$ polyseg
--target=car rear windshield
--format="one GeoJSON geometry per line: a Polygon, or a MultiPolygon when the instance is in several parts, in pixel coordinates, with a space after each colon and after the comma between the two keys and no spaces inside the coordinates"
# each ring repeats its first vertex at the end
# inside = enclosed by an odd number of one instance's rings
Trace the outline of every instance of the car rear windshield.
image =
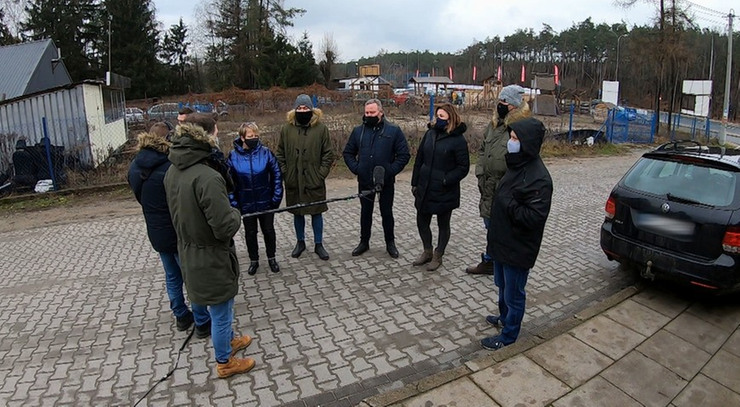
{"type": "Polygon", "coordinates": [[[623,185],[632,189],[676,199],[695,202],[699,204],[714,206],[728,206],[734,203],[737,189],[738,173],[721,168],[717,168],[698,162],[643,157],[631,170],[624,179],[623,185]]]}

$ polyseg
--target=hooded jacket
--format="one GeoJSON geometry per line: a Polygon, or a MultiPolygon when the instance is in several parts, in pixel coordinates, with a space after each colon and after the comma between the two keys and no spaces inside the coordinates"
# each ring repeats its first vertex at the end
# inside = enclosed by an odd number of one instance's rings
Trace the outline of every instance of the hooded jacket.
{"type": "Polygon", "coordinates": [[[399,126],[387,121],[384,115],[382,119],[375,127],[369,127],[364,124],[355,127],[350,135],[347,143],[343,152],[344,161],[352,173],[357,175],[360,190],[368,190],[374,187],[373,173],[376,166],[382,166],[385,170],[384,185],[394,185],[396,175],[400,173],[408,163],[410,159],[410,154],[406,138],[399,126]]]}
{"type": "Polygon", "coordinates": [[[237,137],[234,141],[234,150],[230,153],[227,161],[230,168],[230,173],[233,179],[235,187],[234,196],[237,207],[242,214],[258,212],[279,207],[283,192],[281,173],[276,158],[269,149],[260,143],[253,149],[246,149],[242,146],[241,138],[237,137]]]}
{"type": "Polygon", "coordinates": [[[470,167],[468,145],[464,135],[467,128],[466,123],[462,123],[449,133],[443,130],[438,130],[430,124],[419,145],[412,175],[411,186],[416,187],[415,202],[416,209],[423,213],[439,214],[444,213],[459,207],[461,194],[460,183],[467,175],[470,167]]]}
{"type": "MultiPolygon", "coordinates": [[[[326,199],[326,189],[325,180],[329,173],[335,158],[333,151],[328,129],[320,120],[323,114],[320,109],[315,108],[309,126],[300,126],[295,119],[295,109],[287,113],[287,123],[282,126],[277,150],[275,154],[283,177],[287,206],[303,203],[317,202],[326,199]]],[[[295,209],[290,212],[296,215],[310,215],[322,213],[328,210],[327,204],[322,204],[295,209]]]]}
{"type": "Polygon", "coordinates": [[[183,277],[189,297],[193,303],[201,305],[213,305],[222,303],[236,296],[238,286],[239,266],[233,240],[241,224],[239,210],[230,206],[224,178],[215,170],[205,163],[214,146],[212,140],[201,127],[187,123],[177,126],[168,157],[172,164],[165,176],[164,183],[173,224],[177,234],[178,249],[183,277]]]}
{"type": "Polygon", "coordinates": [[[507,126],[518,121],[531,117],[532,113],[525,102],[521,107],[509,112],[502,122],[496,111],[484,132],[484,138],[478,153],[478,159],[475,170],[478,181],[478,186],[481,196],[479,204],[480,216],[487,219],[490,215],[491,206],[495,196],[498,184],[507,170],[505,158],[509,136],[507,126]]]}
{"type": "Polygon", "coordinates": [[[153,134],[145,133],[139,136],[138,152],[130,165],[128,175],[128,182],[137,200],[141,204],[147,228],[147,234],[154,250],[161,253],[177,253],[177,236],[171,220],[170,213],[167,203],[164,181],[165,175],[171,164],[167,156],[171,144],[165,139],[153,134]]]}
{"type": "Polygon", "coordinates": [[[534,266],[540,249],[546,222],[550,211],[553,188],[552,179],[539,154],[544,138],[545,128],[541,122],[533,118],[529,118],[510,124],[521,144],[520,152],[515,154],[507,153],[506,160],[508,169],[500,182],[490,215],[491,227],[488,232],[488,254],[496,261],[508,265],[528,269],[534,266]]]}

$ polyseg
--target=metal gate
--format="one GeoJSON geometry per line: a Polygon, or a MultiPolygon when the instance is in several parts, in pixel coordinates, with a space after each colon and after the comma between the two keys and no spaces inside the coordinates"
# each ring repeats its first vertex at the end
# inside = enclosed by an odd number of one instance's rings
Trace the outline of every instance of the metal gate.
{"type": "Polygon", "coordinates": [[[652,112],[639,113],[634,109],[614,108],[609,110],[606,125],[607,139],[612,143],[643,143],[648,144],[653,143],[657,125],[657,116],[652,112]]]}

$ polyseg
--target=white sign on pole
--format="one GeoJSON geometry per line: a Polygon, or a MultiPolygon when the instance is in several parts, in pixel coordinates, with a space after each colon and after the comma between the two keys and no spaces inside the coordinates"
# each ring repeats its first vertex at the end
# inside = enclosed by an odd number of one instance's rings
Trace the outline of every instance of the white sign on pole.
{"type": "Polygon", "coordinates": [[[619,89],[619,81],[602,81],[602,102],[612,103],[614,106],[618,105],[619,89]]]}

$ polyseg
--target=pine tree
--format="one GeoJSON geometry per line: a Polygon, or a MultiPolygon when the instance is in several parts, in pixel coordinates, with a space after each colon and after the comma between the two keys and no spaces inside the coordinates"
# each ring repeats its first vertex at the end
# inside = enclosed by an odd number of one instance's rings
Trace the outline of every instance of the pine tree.
{"type": "Polygon", "coordinates": [[[107,35],[103,35],[99,45],[99,54],[104,57],[100,60],[102,71],[108,71],[109,56],[111,65],[110,69],[114,72],[131,78],[131,88],[127,93],[131,98],[136,98],[162,95],[166,90],[165,72],[162,64],[157,57],[160,48],[159,39],[158,22],[156,21],[154,7],[151,0],[104,0],[104,11],[99,14],[100,26],[105,27],[104,32],[110,27],[110,45],[107,35]]]}
{"type": "Polygon", "coordinates": [[[63,59],[73,81],[78,81],[95,77],[95,70],[91,53],[97,34],[94,24],[96,8],[99,3],[95,0],[37,0],[29,2],[26,8],[27,18],[21,25],[23,38],[32,40],[51,39],[62,52],[63,59]]]}
{"type": "Polygon", "coordinates": [[[183,93],[187,88],[187,79],[186,75],[190,59],[188,53],[188,48],[191,42],[187,41],[188,35],[188,29],[181,17],[179,23],[171,26],[169,30],[164,36],[160,54],[162,59],[167,66],[169,73],[169,89],[170,93],[183,93]]]}

